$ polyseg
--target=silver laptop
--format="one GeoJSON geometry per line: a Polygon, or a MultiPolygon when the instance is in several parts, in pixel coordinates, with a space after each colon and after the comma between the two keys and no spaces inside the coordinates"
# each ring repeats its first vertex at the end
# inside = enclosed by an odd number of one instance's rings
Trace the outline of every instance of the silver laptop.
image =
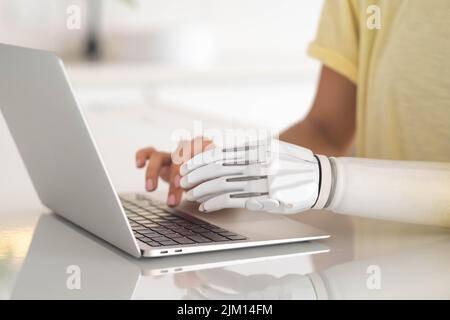
{"type": "Polygon", "coordinates": [[[257,247],[227,251],[169,257],[162,259],[135,259],[127,255],[105,243],[98,241],[87,232],[53,214],[43,214],[37,223],[27,255],[16,280],[12,294],[12,299],[159,299],[181,297],[185,294],[176,288],[174,283],[180,273],[209,271],[221,273],[220,269],[252,264],[255,271],[276,270],[278,260],[283,259],[288,263],[296,266],[296,273],[300,274],[307,273],[302,268],[311,255],[329,252],[328,247],[316,241],[257,247]],[[81,290],[68,290],[67,283],[69,276],[67,269],[74,265],[78,266],[81,273],[81,290]],[[139,296],[138,292],[145,292],[145,296],[139,296]]]}
{"type": "Polygon", "coordinates": [[[21,155],[39,197],[43,204],[56,213],[135,257],[153,257],[304,241],[330,237],[325,232],[292,220],[287,217],[265,213],[249,213],[244,210],[228,210],[214,215],[200,214],[193,204],[185,203],[177,210],[170,209],[149,195],[118,195],[115,191],[69,82],[61,59],[49,52],[0,44],[0,108],[21,155]]]}

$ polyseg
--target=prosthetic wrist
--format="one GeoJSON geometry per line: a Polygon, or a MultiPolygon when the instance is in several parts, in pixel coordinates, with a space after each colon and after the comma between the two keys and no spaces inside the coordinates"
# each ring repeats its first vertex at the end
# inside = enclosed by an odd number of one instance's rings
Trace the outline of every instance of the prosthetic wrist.
{"type": "Polygon", "coordinates": [[[332,173],[330,161],[327,157],[313,154],[311,150],[276,140],[264,142],[258,142],[241,147],[233,148],[216,148],[203,153],[196,156],[182,166],[180,172],[183,177],[180,182],[182,187],[189,190],[186,195],[189,200],[201,202],[200,211],[213,211],[225,208],[239,208],[285,214],[296,213],[313,208],[318,209],[324,208],[329,201],[330,194],[332,187],[332,173]]]}

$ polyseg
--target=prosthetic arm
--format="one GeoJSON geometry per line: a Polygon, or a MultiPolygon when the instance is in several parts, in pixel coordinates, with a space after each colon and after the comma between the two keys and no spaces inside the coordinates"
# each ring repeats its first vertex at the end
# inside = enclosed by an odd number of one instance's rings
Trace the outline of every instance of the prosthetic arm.
{"type": "Polygon", "coordinates": [[[424,224],[450,226],[450,163],[439,163],[377,160],[358,158],[329,158],[325,156],[313,154],[311,150],[276,140],[270,140],[233,148],[216,148],[197,155],[181,167],[181,186],[188,190],[187,199],[200,202],[200,211],[214,211],[225,208],[246,208],[250,210],[287,214],[300,212],[310,209],[327,209],[335,212],[384,219],[424,224]]]}

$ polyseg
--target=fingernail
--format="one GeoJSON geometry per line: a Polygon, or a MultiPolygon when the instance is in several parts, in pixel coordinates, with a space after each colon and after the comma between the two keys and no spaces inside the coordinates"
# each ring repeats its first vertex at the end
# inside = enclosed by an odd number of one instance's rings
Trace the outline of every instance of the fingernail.
{"type": "Polygon", "coordinates": [[[149,192],[150,191],[154,190],[154,183],[152,179],[148,179],[150,180],[147,180],[146,184],[146,188],[149,192]]]}
{"type": "Polygon", "coordinates": [[[181,179],[180,175],[177,174],[174,179],[174,184],[176,188],[180,188],[180,179],[181,179]]]}
{"type": "Polygon", "coordinates": [[[168,198],[167,204],[170,206],[174,206],[176,204],[175,201],[175,197],[172,193],[168,198]]]}

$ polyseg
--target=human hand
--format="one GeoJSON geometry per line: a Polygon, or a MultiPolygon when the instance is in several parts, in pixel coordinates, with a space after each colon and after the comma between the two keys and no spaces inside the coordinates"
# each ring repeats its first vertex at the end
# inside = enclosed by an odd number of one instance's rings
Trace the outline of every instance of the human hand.
{"type": "Polygon", "coordinates": [[[172,207],[176,206],[180,203],[183,191],[180,185],[180,166],[191,158],[196,154],[211,149],[214,145],[211,140],[200,137],[189,141],[182,141],[176,150],[172,153],[161,151],[151,147],[140,149],[136,154],[136,164],[137,168],[144,168],[146,165],[145,184],[145,189],[150,192],[156,190],[158,186],[158,178],[160,177],[165,181],[169,183],[169,190],[167,200],[167,204],[172,207]]]}

